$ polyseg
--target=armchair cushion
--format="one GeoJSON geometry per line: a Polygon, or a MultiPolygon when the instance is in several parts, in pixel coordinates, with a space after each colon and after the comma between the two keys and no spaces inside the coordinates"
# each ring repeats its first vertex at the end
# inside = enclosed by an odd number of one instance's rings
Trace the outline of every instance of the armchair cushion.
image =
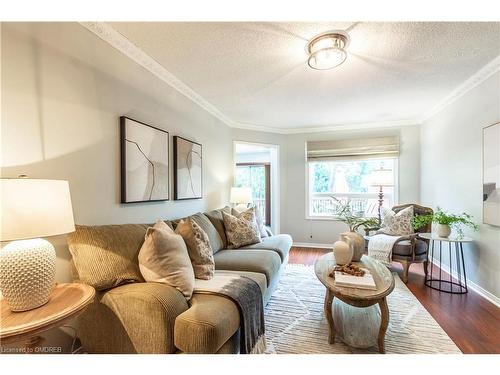
{"type": "MultiPolygon", "coordinates": [[[[396,243],[393,248],[393,255],[405,256],[412,257],[412,246],[410,240],[401,240],[396,243]]],[[[428,248],[427,243],[421,240],[417,239],[415,241],[415,255],[421,255],[426,253],[428,248]]]]}

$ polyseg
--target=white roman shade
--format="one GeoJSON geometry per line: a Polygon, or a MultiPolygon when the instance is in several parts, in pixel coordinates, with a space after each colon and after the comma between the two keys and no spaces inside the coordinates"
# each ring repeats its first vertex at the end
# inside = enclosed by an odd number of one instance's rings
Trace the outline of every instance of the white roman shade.
{"type": "Polygon", "coordinates": [[[395,136],[390,137],[364,138],[321,141],[307,141],[307,161],[315,161],[354,158],[362,159],[388,157],[397,157],[399,154],[399,138],[395,136]]]}

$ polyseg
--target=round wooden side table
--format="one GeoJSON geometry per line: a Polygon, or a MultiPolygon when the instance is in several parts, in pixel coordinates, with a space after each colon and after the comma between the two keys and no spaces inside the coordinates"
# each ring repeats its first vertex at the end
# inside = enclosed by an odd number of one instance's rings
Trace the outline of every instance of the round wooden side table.
{"type": "Polygon", "coordinates": [[[433,289],[443,292],[453,294],[464,294],[468,292],[466,274],[463,251],[463,243],[468,243],[473,242],[473,238],[463,237],[440,237],[432,233],[419,233],[418,237],[426,239],[430,241],[430,246],[428,254],[428,258],[430,266],[430,270],[425,279],[425,285],[433,289]],[[449,278],[445,279],[442,274],[442,269],[443,253],[446,253],[446,246],[443,247],[443,243],[448,243],[449,278]],[[439,256],[439,276],[433,273],[432,263],[435,260],[438,252],[439,256]],[[439,242],[439,251],[436,248],[435,242],[439,242]],[[454,264],[456,264],[456,270],[454,273],[454,264]],[[455,254],[454,258],[453,262],[453,253],[455,254]],[[455,282],[453,278],[455,275],[455,282]]]}
{"type": "Polygon", "coordinates": [[[95,294],[95,290],[90,286],[84,284],[74,283],[68,283],[64,284],[57,284],[53,290],[49,300],[46,304],[32,310],[20,312],[13,312],[9,308],[4,298],[0,299],[0,344],[8,344],[20,341],[24,341],[25,348],[33,347],[38,343],[40,338],[39,334],[48,330],[61,326],[81,313],[93,301],[95,294]]]}

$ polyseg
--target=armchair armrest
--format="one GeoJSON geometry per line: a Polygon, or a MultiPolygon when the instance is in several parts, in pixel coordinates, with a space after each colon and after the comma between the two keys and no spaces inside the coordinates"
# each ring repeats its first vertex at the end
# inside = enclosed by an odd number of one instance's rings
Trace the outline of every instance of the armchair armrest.
{"type": "Polygon", "coordinates": [[[379,227],[366,227],[364,228],[365,234],[365,235],[369,236],[371,231],[377,231],[381,228],[379,227]]]}
{"type": "MultiPolygon", "coordinates": [[[[176,289],[165,284],[149,283],[133,283],[120,286],[104,292],[99,302],[106,306],[119,320],[136,353],[175,353],[174,340],[174,325],[176,317],[189,308],[188,304],[184,296],[176,289]]],[[[116,335],[115,331],[102,325],[100,335],[116,335]]]]}

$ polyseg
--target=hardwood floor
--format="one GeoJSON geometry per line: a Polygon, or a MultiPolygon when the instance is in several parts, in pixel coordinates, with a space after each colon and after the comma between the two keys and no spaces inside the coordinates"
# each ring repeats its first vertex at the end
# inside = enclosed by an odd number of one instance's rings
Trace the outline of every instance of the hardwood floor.
{"type": "MultiPolygon", "coordinates": [[[[490,302],[473,291],[469,289],[469,293],[462,295],[453,295],[434,290],[425,286],[423,268],[421,264],[415,264],[410,267],[408,287],[417,298],[455,343],[463,353],[500,353],[500,309],[490,302]]],[[[289,262],[309,265],[313,265],[316,259],[331,250],[314,248],[293,247],[290,252],[289,262]]],[[[393,269],[401,275],[403,270],[399,264],[393,263],[393,269]]],[[[434,272],[439,269],[435,267],[434,272]]]]}

